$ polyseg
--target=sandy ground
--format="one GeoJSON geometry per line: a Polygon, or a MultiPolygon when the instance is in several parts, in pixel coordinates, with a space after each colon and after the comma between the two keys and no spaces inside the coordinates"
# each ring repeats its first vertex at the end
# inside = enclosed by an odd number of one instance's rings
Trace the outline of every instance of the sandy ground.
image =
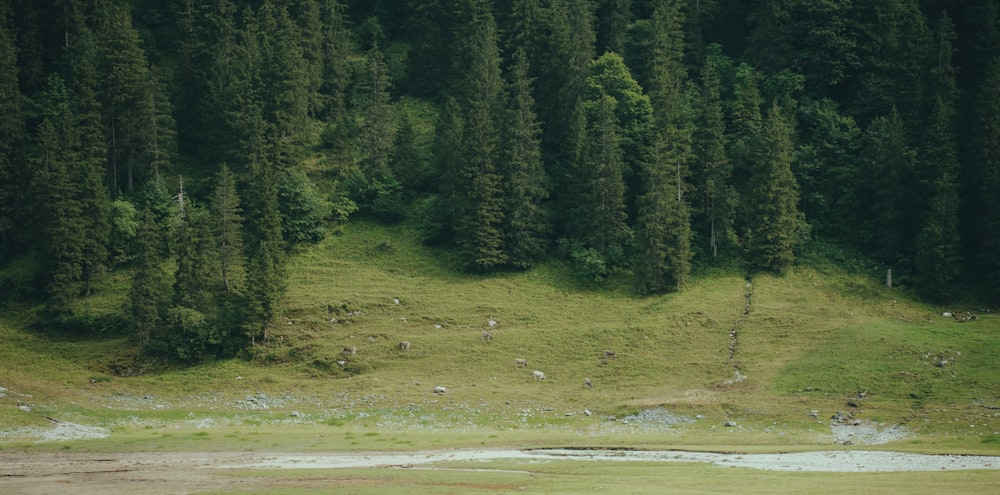
{"type": "Polygon", "coordinates": [[[598,462],[638,461],[669,462],[704,462],[724,466],[784,471],[864,472],[1000,469],[1000,457],[983,456],[929,455],[879,451],[849,450],[780,454],[735,454],[677,451],[590,450],[512,450],[485,450],[427,451],[402,453],[370,452],[310,454],[226,452],[93,454],[67,453],[0,453],[0,493],[11,495],[70,493],[75,495],[160,494],[184,494],[201,491],[299,489],[319,487],[328,480],[323,476],[303,474],[279,478],[264,476],[250,478],[229,476],[226,471],[233,469],[244,470],[362,468],[406,469],[411,468],[433,468],[436,463],[451,461],[519,460],[537,462],[559,459],[586,460],[598,462]]]}

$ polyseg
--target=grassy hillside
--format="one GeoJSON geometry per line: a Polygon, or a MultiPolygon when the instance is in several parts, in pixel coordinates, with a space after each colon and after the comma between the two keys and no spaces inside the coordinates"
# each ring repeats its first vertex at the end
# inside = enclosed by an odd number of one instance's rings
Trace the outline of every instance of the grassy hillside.
{"type": "MultiPolygon", "coordinates": [[[[643,437],[647,442],[682,437],[689,444],[828,444],[829,417],[839,410],[869,422],[904,426],[915,433],[911,442],[989,451],[1000,447],[1000,363],[1000,318],[976,308],[936,308],[915,303],[899,292],[881,287],[874,278],[821,263],[798,267],[786,277],[757,276],[748,282],[738,271],[701,272],[683,292],[659,297],[636,297],[623,283],[601,291],[581,286],[555,261],[525,273],[478,276],[458,272],[444,251],[419,246],[408,227],[352,223],[340,233],[292,257],[285,311],[252,361],[232,360],[179,369],[154,369],[126,378],[132,350],[127,338],[70,338],[31,328],[33,307],[6,307],[0,320],[0,388],[0,430],[50,424],[46,417],[104,426],[133,435],[141,425],[181,422],[193,417],[259,424],[287,420],[291,412],[326,426],[411,430],[435,427],[508,431],[497,442],[529,439],[541,424],[568,436],[608,431],[609,419],[658,408],[699,420],[683,427],[659,429],[660,437],[643,437]],[[941,316],[943,310],[975,310],[979,319],[965,323],[941,316]],[[542,370],[548,379],[533,381],[531,370],[542,370]],[[358,348],[355,357],[341,354],[345,345],[358,348]],[[409,352],[396,349],[401,339],[412,343],[409,352]],[[617,358],[603,360],[603,349],[615,350],[617,358]],[[514,367],[514,358],[527,359],[528,368],[514,367]],[[593,381],[594,389],[583,388],[584,376],[593,381]],[[448,388],[445,394],[434,394],[435,385],[448,388]]],[[[121,276],[112,278],[88,304],[94,315],[122,303],[126,288],[121,276]]],[[[296,439],[296,426],[288,426],[287,439],[296,439]]]]}

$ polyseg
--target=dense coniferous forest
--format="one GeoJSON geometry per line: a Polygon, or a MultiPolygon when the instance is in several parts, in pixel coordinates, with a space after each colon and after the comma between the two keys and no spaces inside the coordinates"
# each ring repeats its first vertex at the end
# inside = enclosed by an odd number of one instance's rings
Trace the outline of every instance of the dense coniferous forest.
{"type": "Polygon", "coordinates": [[[995,299],[1000,281],[1000,0],[11,0],[0,2],[0,281],[7,300],[42,302],[45,322],[72,328],[111,324],[135,336],[146,352],[187,360],[236,354],[262,337],[281,308],[286,258],[351,218],[413,223],[426,243],[450,250],[471,273],[524,270],[545,259],[562,259],[588,284],[624,273],[642,295],[682,290],[696,267],[722,263],[782,274],[805,245],[819,242],[855,250],[892,269],[896,282],[936,301],[976,292],[995,299]],[[80,322],[74,307],[93,292],[96,280],[127,273],[130,287],[125,308],[105,322],[80,322]]]}

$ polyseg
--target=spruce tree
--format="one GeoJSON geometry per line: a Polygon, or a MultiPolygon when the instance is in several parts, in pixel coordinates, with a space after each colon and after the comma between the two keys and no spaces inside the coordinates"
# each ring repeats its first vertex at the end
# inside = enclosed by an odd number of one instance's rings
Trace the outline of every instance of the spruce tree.
{"type": "Polygon", "coordinates": [[[930,202],[921,210],[923,217],[917,237],[915,258],[918,277],[921,283],[920,292],[939,298],[947,296],[947,290],[958,277],[961,270],[961,244],[959,230],[959,187],[958,182],[959,168],[957,154],[956,119],[957,90],[955,80],[955,70],[951,64],[955,31],[949,17],[945,14],[941,19],[936,35],[938,43],[937,62],[931,73],[931,104],[930,117],[923,142],[918,179],[922,180],[923,187],[917,190],[918,194],[924,193],[930,202]]]}
{"type": "Polygon", "coordinates": [[[875,119],[866,131],[865,157],[868,173],[866,177],[865,203],[869,205],[870,214],[862,224],[868,242],[867,247],[876,258],[895,266],[902,260],[906,258],[912,233],[908,219],[916,203],[909,193],[909,183],[916,170],[917,152],[907,144],[906,132],[899,114],[894,111],[887,116],[875,119]]]}
{"type": "Polygon", "coordinates": [[[166,309],[165,305],[169,300],[170,288],[169,277],[163,267],[164,259],[163,245],[164,240],[153,212],[147,204],[142,213],[142,219],[136,242],[136,248],[138,264],[128,296],[128,318],[133,334],[145,349],[153,338],[163,329],[163,319],[166,309]]]}
{"type": "Polygon", "coordinates": [[[177,268],[174,275],[173,300],[176,305],[195,310],[206,314],[212,312],[214,296],[217,291],[218,250],[214,241],[213,220],[206,209],[189,204],[185,206],[185,213],[180,225],[176,253],[177,268]]]}
{"type": "Polygon", "coordinates": [[[690,272],[692,255],[690,241],[690,212],[686,201],[680,193],[681,187],[678,183],[676,160],[683,159],[684,155],[671,147],[676,146],[676,142],[671,142],[667,133],[661,133],[660,138],[655,140],[643,165],[643,192],[640,197],[636,230],[638,257],[636,272],[644,292],[653,294],[678,290],[684,285],[690,272]]]}
{"type": "Polygon", "coordinates": [[[731,183],[732,165],[727,153],[724,117],[719,76],[715,66],[710,60],[702,68],[697,117],[694,133],[692,137],[692,149],[696,166],[693,171],[694,188],[698,193],[692,198],[694,215],[697,219],[698,231],[702,233],[712,257],[716,257],[720,246],[731,242],[734,236],[732,225],[736,193],[731,183]]]}
{"type": "Polygon", "coordinates": [[[1000,282],[1000,258],[995,254],[1000,252],[1000,197],[997,193],[1000,189],[1000,55],[990,62],[984,83],[980,89],[977,101],[977,130],[976,155],[979,159],[979,169],[976,175],[976,216],[974,222],[978,236],[977,251],[979,255],[976,261],[983,272],[983,277],[988,286],[997,286],[1000,282]]]}
{"type": "Polygon", "coordinates": [[[211,210],[216,223],[215,228],[216,250],[218,251],[219,273],[221,280],[226,292],[234,292],[240,285],[240,281],[243,271],[243,225],[242,210],[237,190],[235,177],[226,164],[222,164],[218,173],[214,190],[211,201],[211,210]]]}
{"type": "Polygon", "coordinates": [[[133,27],[130,14],[125,7],[113,2],[100,2],[96,12],[95,37],[99,51],[99,74],[103,75],[99,92],[110,151],[110,174],[113,190],[125,190],[130,192],[152,175],[149,165],[152,161],[149,156],[149,143],[154,141],[152,124],[155,120],[152,93],[153,89],[149,66],[145,53],[141,46],[138,33],[133,27]]]}
{"type": "Polygon", "coordinates": [[[595,249],[603,255],[621,253],[630,234],[625,206],[624,165],[615,110],[616,102],[611,96],[606,95],[591,104],[579,101],[580,111],[579,118],[584,130],[575,141],[577,151],[573,155],[575,160],[570,170],[573,195],[568,201],[566,228],[570,238],[580,241],[584,246],[595,249]]]}
{"type": "Polygon", "coordinates": [[[362,145],[361,169],[367,181],[382,182],[389,178],[391,173],[390,163],[393,147],[395,130],[393,126],[392,108],[389,101],[390,82],[388,72],[380,48],[376,45],[369,51],[364,89],[364,119],[361,126],[359,139],[362,145]]]}
{"type": "Polygon", "coordinates": [[[0,264],[16,250],[15,240],[24,220],[21,215],[22,189],[20,185],[24,183],[24,168],[19,165],[19,150],[22,149],[24,134],[21,94],[18,84],[19,72],[17,50],[14,37],[14,30],[11,24],[12,15],[10,3],[0,3],[0,264]]]}
{"type": "Polygon", "coordinates": [[[751,268],[782,273],[793,264],[795,256],[794,251],[800,218],[798,207],[798,186],[792,173],[793,149],[792,128],[782,109],[775,104],[770,108],[761,133],[745,205],[749,212],[746,241],[751,268]]]}
{"type": "MultiPolygon", "coordinates": [[[[43,256],[47,277],[46,291],[47,297],[47,311],[54,317],[66,316],[72,312],[71,304],[81,293],[80,282],[83,276],[83,258],[82,241],[85,235],[82,223],[78,221],[82,212],[76,197],[71,170],[73,163],[72,141],[73,137],[72,120],[67,103],[59,103],[62,112],[45,117],[36,131],[35,144],[29,164],[33,172],[32,183],[32,193],[40,199],[38,215],[33,221],[34,231],[41,235],[43,256]]],[[[54,79],[53,84],[62,85],[61,80],[54,79]]]]}
{"type": "Polygon", "coordinates": [[[519,268],[528,268],[544,254],[549,226],[543,203],[548,196],[545,173],[541,157],[540,138],[541,129],[534,110],[534,100],[532,96],[532,81],[528,74],[528,61],[524,49],[515,51],[513,68],[510,76],[508,114],[504,144],[503,164],[505,189],[504,198],[504,218],[505,250],[508,254],[510,264],[519,268]]]}
{"type": "Polygon", "coordinates": [[[499,167],[500,149],[500,118],[503,106],[503,82],[500,70],[500,60],[494,21],[491,15],[482,6],[476,18],[478,28],[473,43],[472,64],[466,89],[464,151],[458,175],[458,188],[459,216],[456,223],[456,242],[460,249],[465,267],[481,271],[507,264],[508,256],[503,250],[503,209],[504,195],[501,171],[499,167]]]}
{"type": "Polygon", "coordinates": [[[593,4],[588,0],[554,0],[544,7],[538,33],[542,34],[539,53],[530,60],[537,69],[533,74],[536,78],[536,98],[539,120],[544,123],[542,136],[543,150],[549,162],[559,160],[566,162],[571,144],[566,135],[577,99],[581,97],[591,62],[595,57],[595,41],[593,4]]]}
{"type": "Polygon", "coordinates": [[[245,331],[252,344],[256,344],[258,338],[267,338],[266,328],[278,313],[286,287],[285,274],[285,244],[282,238],[282,227],[278,203],[277,172],[270,163],[257,163],[255,167],[256,172],[248,189],[247,228],[246,245],[247,251],[246,292],[248,297],[245,324],[245,331]]]}

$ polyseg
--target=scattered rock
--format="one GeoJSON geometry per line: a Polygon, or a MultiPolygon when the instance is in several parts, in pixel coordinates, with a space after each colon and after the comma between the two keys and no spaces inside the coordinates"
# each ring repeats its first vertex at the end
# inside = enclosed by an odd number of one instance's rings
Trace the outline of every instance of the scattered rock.
{"type": "Polygon", "coordinates": [[[726,421],[724,424],[725,427],[736,427],[737,425],[737,423],[733,421],[726,421]]]}
{"type": "Polygon", "coordinates": [[[446,388],[442,386],[436,386],[434,389],[434,393],[439,394],[443,394],[446,392],[446,388]]]}

